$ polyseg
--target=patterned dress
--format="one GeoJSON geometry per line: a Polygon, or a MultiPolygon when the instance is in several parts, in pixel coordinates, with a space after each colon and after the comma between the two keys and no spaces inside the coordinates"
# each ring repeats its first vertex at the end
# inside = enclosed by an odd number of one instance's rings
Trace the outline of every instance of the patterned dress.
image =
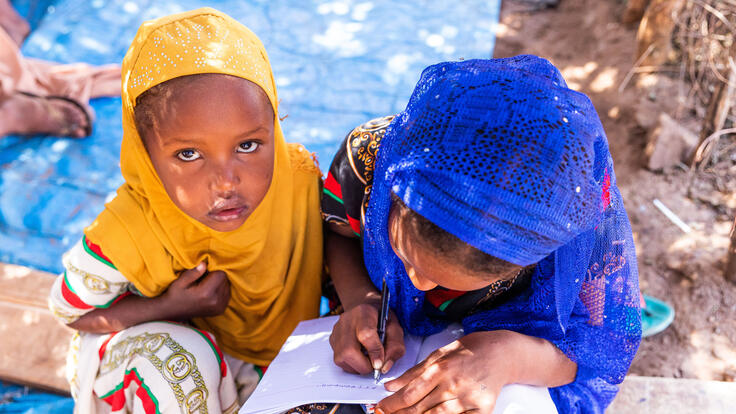
{"type": "MultiPolygon", "coordinates": [[[[118,332],[103,334],[77,332],[72,340],[67,365],[67,375],[76,404],[75,411],[81,413],[124,413],[199,412],[234,413],[255,388],[264,369],[242,361],[221,351],[212,335],[187,324],[165,321],[156,321],[137,325],[118,332]]],[[[49,306],[54,316],[65,324],[71,323],[92,310],[107,308],[129,295],[141,295],[116,268],[96,244],[83,237],[63,258],[65,270],[55,281],[49,296],[49,306]]]]}

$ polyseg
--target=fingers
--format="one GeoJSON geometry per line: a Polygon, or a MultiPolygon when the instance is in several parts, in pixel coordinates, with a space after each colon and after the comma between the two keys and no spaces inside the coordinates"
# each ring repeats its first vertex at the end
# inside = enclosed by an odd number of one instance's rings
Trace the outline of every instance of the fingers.
{"type": "Polygon", "coordinates": [[[471,412],[475,413],[478,410],[466,408],[464,404],[458,399],[452,399],[450,400],[444,401],[425,411],[426,414],[455,414],[471,412]]]}
{"type": "Polygon", "coordinates": [[[200,278],[200,282],[188,289],[196,303],[192,304],[199,307],[198,316],[211,316],[218,315],[225,311],[229,302],[231,294],[230,288],[230,284],[225,273],[221,271],[213,271],[200,278]]]}
{"type": "Polygon", "coordinates": [[[376,327],[378,316],[378,310],[372,304],[362,304],[349,310],[341,315],[333,330],[330,340],[334,353],[334,362],[344,370],[348,372],[364,375],[373,371],[374,361],[379,370],[382,366],[384,358],[384,349],[377,332],[376,327]]]}
{"type": "Polygon", "coordinates": [[[360,344],[354,338],[351,340],[347,340],[340,351],[341,352],[335,354],[335,363],[346,371],[352,373],[363,375],[372,372],[372,367],[370,361],[362,352],[360,344]]]}
{"type": "Polygon", "coordinates": [[[408,414],[430,413],[437,414],[455,414],[471,412],[481,414],[492,414],[496,400],[496,395],[482,392],[463,392],[454,385],[439,381],[433,381],[434,387],[424,389],[422,384],[415,381],[398,392],[386,398],[378,403],[376,409],[385,413],[408,414]]]}
{"type": "Polygon", "coordinates": [[[366,374],[371,372],[372,368],[368,358],[363,354],[360,344],[355,335],[349,315],[343,314],[336,324],[330,337],[330,344],[333,350],[333,359],[335,364],[347,372],[355,374],[366,374]]]}
{"type": "Polygon", "coordinates": [[[210,290],[214,292],[224,286],[229,289],[229,282],[226,275],[223,271],[215,271],[208,273],[205,277],[201,278],[200,283],[201,288],[210,290]]]}
{"type": "Polygon", "coordinates": [[[220,272],[222,273],[222,278],[218,277],[216,291],[216,295],[224,305],[228,305],[231,295],[230,283],[229,280],[224,272],[220,272]]]}
{"type": "Polygon", "coordinates": [[[207,264],[204,262],[200,262],[196,267],[192,269],[188,269],[181,272],[178,279],[180,283],[187,284],[191,284],[195,282],[205,273],[207,269],[207,264]]]}
{"type": "Polygon", "coordinates": [[[356,337],[365,350],[371,363],[371,369],[382,369],[384,358],[384,348],[377,331],[375,325],[372,326],[364,324],[357,328],[356,337]]]}
{"type": "Polygon", "coordinates": [[[384,374],[388,372],[396,361],[402,357],[405,353],[404,334],[403,328],[400,325],[394,315],[391,315],[386,333],[385,360],[381,372],[384,374]]]}
{"type": "Polygon", "coordinates": [[[413,380],[423,374],[426,370],[429,365],[426,358],[424,361],[416,365],[405,372],[402,375],[395,379],[386,383],[385,388],[389,391],[397,391],[403,388],[413,380]]]}
{"type": "Polygon", "coordinates": [[[455,350],[459,348],[460,344],[457,340],[447,345],[434,351],[421,362],[407,371],[399,377],[392,381],[387,382],[385,385],[386,389],[390,391],[396,391],[403,387],[416,377],[427,372],[428,369],[438,361],[450,354],[455,350]]]}
{"type": "MultiPolygon", "coordinates": [[[[415,371],[412,378],[406,384],[393,394],[381,401],[378,405],[384,412],[391,413],[410,407],[422,410],[410,411],[419,413],[434,406],[442,401],[439,391],[434,393],[431,398],[427,399],[429,395],[435,391],[440,374],[438,365],[432,365],[421,371],[415,371]]],[[[401,377],[386,384],[386,388],[390,390],[388,384],[393,383],[394,385],[410,371],[408,371],[401,377]]],[[[418,366],[411,369],[418,368],[418,366]]]]}

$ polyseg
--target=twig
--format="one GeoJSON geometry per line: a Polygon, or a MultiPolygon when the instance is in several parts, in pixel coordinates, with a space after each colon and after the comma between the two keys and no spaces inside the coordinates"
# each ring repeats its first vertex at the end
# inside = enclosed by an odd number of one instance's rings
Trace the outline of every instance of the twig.
{"type": "Polygon", "coordinates": [[[704,9],[708,11],[717,18],[725,24],[726,24],[728,28],[733,32],[734,28],[731,24],[721,12],[710,5],[699,0],[692,0],[692,1],[701,5],[704,9]]]}
{"type": "Polygon", "coordinates": [[[633,69],[636,74],[642,73],[665,72],[679,72],[679,69],[675,68],[671,68],[656,66],[641,66],[633,69]]]}
{"type": "Polygon", "coordinates": [[[704,140],[698,147],[690,167],[691,171],[694,170],[698,163],[700,163],[704,157],[703,156],[704,151],[705,153],[705,148],[709,146],[723,135],[736,133],[736,128],[729,128],[727,129],[722,129],[713,133],[704,140]]]}
{"type": "Polygon", "coordinates": [[[650,44],[643,54],[639,57],[632,67],[628,72],[618,89],[619,94],[620,92],[621,94],[633,76],[636,70],[641,64],[652,52],[654,48],[654,44],[650,44]]]}
{"type": "Polygon", "coordinates": [[[715,65],[713,61],[713,57],[712,55],[708,55],[708,60],[707,58],[708,65],[711,69],[712,72],[720,82],[732,87],[736,86],[735,84],[733,84],[719,72],[715,65]]]}
{"type": "Polygon", "coordinates": [[[724,278],[731,281],[731,282],[736,283],[736,218],[734,221],[730,234],[730,244],[727,255],[727,263],[724,269],[724,278]]]}

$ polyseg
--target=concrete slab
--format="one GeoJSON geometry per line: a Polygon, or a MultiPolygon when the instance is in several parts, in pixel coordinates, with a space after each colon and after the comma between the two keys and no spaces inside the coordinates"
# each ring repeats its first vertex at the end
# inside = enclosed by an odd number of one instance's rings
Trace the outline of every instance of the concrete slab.
{"type": "Polygon", "coordinates": [[[709,381],[703,380],[629,376],[625,380],[617,397],[606,412],[610,414],[689,414],[693,413],[724,414],[731,414],[736,412],[736,383],[732,382],[709,381]]]}
{"type": "Polygon", "coordinates": [[[65,367],[67,350],[73,332],[55,320],[47,306],[46,298],[56,275],[38,271],[25,267],[0,263],[0,339],[0,379],[60,393],[68,393],[69,386],[65,377],[65,367]]]}

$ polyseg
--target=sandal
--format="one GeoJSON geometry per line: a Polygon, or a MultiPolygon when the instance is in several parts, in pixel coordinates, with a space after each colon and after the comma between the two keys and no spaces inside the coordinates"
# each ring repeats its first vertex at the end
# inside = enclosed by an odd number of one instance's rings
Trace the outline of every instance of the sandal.
{"type": "Polygon", "coordinates": [[[642,298],[645,305],[641,309],[641,318],[642,336],[643,338],[651,336],[663,331],[674,321],[675,313],[673,307],[665,302],[650,296],[642,294],[642,298]]]}
{"type": "MultiPolygon", "coordinates": [[[[59,136],[77,138],[82,138],[90,136],[92,132],[92,126],[94,119],[93,113],[91,108],[73,99],[67,97],[51,95],[52,96],[43,96],[34,94],[27,92],[16,92],[25,96],[48,102],[55,100],[59,100],[70,104],[78,109],[84,116],[85,120],[85,124],[80,127],[84,129],[84,133],[81,137],[73,134],[80,126],[67,124],[63,122],[66,126],[61,129],[57,134],[39,134],[42,136],[59,136]]],[[[46,108],[51,117],[59,121],[65,121],[65,116],[59,109],[47,103],[46,108]]]]}

